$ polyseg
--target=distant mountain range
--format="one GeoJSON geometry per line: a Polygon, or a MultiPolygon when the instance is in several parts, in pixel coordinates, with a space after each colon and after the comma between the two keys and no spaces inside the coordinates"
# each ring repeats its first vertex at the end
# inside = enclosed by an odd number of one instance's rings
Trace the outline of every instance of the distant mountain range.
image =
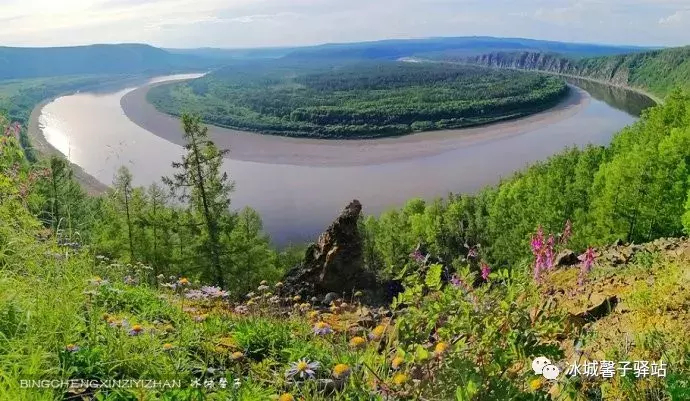
{"type": "Polygon", "coordinates": [[[163,73],[196,69],[204,69],[218,65],[218,61],[193,55],[175,54],[152,46],[140,44],[117,44],[113,45],[96,45],[72,47],[32,48],[22,48],[0,47],[0,79],[18,79],[55,76],[103,74],[116,74],[163,73]]]}
{"type": "Polygon", "coordinates": [[[529,51],[550,52],[575,57],[622,54],[650,50],[642,47],[566,43],[526,39],[479,37],[457,37],[398,40],[337,44],[290,48],[230,49],[201,48],[197,49],[164,49],[142,44],[124,44],[42,48],[24,48],[0,47],[0,79],[17,79],[54,76],[97,74],[119,74],[164,73],[214,68],[237,61],[282,58],[296,61],[320,59],[338,60],[343,59],[352,60],[393,59],[416,56],[432,57],[467,56],[502,51],[529,51]]]}

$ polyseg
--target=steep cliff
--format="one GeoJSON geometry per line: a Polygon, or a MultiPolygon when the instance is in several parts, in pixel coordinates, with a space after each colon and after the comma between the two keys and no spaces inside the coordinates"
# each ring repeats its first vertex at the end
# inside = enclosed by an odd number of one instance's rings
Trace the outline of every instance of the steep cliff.
{"type": "Polygon", "coordinates": [[[604,81],[619,86],[627,86],[640,89],[663,97],[676,87],[680,87],[686,90],[690,89],[690,46],[686,47],[674,48],[631,54],[578,59],[574,59],[551,53],[529,52],[498,52],[462,59],[466,63],[498,68],[508,68],[544,71],[554,73],[578,76],[604,81]]]}

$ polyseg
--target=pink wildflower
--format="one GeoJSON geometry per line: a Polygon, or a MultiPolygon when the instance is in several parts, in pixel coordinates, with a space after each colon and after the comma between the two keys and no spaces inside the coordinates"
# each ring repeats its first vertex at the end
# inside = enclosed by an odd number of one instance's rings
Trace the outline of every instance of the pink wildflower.
{"type": "Polygon", "coordinates": [[[595,262],[596,258],[594,250],[592,247],[589,247],[584,254],[581,255],[577,258],[581,261],[579,277],[578,278],[578,285],[582,287],[587,276],[595,262]]]}
{"type": "Polygon", "coordinates": [[[484,262],[482,262],[481,267],[481,276],[484,281],[488,281],[491,270],[489,265],[484,262]]]}

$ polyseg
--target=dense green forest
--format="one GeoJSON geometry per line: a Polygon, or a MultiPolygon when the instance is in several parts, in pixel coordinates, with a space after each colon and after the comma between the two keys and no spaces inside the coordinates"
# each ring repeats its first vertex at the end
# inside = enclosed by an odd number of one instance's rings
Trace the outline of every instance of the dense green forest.
{"type": "Polygon", "coordinates": [[[423,64],[393,62],[357,63],[300,73],[290,68],[235,66],[225,68],[194,81],[155,87],[149,92],[148,99],[162,111],[178,116],[184,109],[200,113],[205,122],[221,126],[279,135],[345,139],[401,135],[419,131],[465,127],[519,117],[551,107],[564,97],[568,90],[564,82],[558,78],[508,71],[494,71],[487,69],[446,64],[423,64]]]}
{"type": "Polygon", "coordinates": [[[553,53],[531,52],[505,52],[493,53],[466,58],[460,57],[454,60],[487,66],[546,71],[595,79],[611,83],[645,90],[657,96],[663,96],[675,87],[690,89],[690,47],[680,47],[628,54],[575,59],[553,53]]]}

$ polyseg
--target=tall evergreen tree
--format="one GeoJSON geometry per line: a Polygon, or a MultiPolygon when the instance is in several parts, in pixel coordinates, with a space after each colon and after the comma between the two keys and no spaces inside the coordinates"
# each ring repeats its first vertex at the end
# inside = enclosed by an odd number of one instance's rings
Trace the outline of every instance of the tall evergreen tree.
{"type": "Polygon", "coordinates": [[[227,174],[221,172],[223,158],[229,151],[221,150],[209,139],[207,126],[202,125],[200,116],[182,115],[186,153],[182,158],[182,162],[173,162],[173,167],[179,171],[171,177],[162,177],[164,181],[178,197],[181,201],[186,202],[193,211],[200,216],[205,236],[201,246],[207,250],[211,257],[208,275],[212,278],[216,285],[223,287],[225,283],[222,261],[222,250],[220,238],[221,225],[229,223],[230,194],[234,186],[227,174]]]}

